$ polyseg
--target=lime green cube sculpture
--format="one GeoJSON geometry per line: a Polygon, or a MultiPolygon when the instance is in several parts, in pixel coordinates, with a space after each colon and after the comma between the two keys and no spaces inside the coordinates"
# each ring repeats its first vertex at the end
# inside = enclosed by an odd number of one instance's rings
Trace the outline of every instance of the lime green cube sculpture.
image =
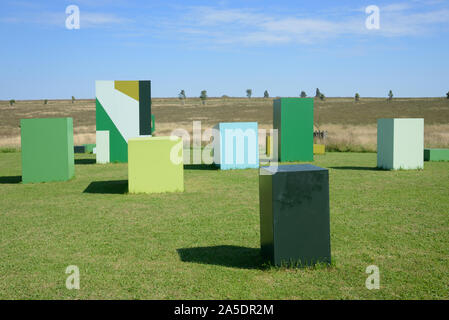
{"type": "Polygon", "coordinates": [[[73,128],[73,122],[72,118],[38,118],[34,119],[21,119],[21,126],[22,172],[22,183],[32,183],[56,181],[65,181],[71,179],[75,174],[74,161],[73,128]]]}
{"type": "Polygon", "coordinates": [[[180,192],[184,191],[183,161],[183,145],[182,138],[176,137],[137,137],[128,140],[128,185],[129,193],[152,193],[175,192],[180,192]]]}

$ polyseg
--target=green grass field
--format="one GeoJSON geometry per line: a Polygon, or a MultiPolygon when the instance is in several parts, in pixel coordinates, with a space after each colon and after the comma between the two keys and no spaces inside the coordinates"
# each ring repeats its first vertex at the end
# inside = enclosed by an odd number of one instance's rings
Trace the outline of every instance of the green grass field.
{"type": "Polygon", "coordinates": [[[257,299],[449,299],[449,162],[426,162],[424,171],[375,171],[376,153],[330,153],[316,157],[314,165],[330,168],[331,240],[333,264],[329,267],[290,269],[268,267],[261,262],[259,247],[259,221],[258,170],[223,171],[190,167],[185,170],[185,193],[134,195],[127,195],[127,164],[96,165],[92,155],[77,155],[75,178],[68,182],[21,184],[20,152],[0,153],[0,225],[1,231],[0,254],[0,299],[257,299]],[[81,290],[67,290],[65,268],[69,265],[78,265],[81,277],[81,290]],[[365,268],[376,264],[380,270],[380,290],[367,290],[365,268]]]}

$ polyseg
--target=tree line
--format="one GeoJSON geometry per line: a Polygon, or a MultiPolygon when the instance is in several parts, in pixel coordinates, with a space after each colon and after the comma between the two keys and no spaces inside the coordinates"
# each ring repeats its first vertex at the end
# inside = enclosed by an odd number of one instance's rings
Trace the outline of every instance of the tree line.
{"type": "MultiPolygon", "coordinates": [[[[314,98],[317,99],[324,101],[326,98],[325,94],[319,90],[317,87],[314,98]]],[[[207,92],[206,90],[202,90],[199,97],[201,100],[204,105],[207,99],[208,99],[207,92]]],[[[182,102],[184,104],[187,97],[184,89],[179,92],[178,97],[182,102]]],[[[387,95],[387,101],[392,101],[394,96],[393,91],[391,90],[390,89],[387,95]]],[[[246,89],[246,95],[248,99],[252,99],[252,89],[246,89]]],[[[354,98],[355,102],[359,102],[361,98],[361,97],[359,93],[355,93],[354,98]]],[[[299,95],[299,97],[304,98],[308,97],[305,91],[301,91],[299,95]]],[[[269,98],[270,96],[268,90],[264,90],[263,98],[269,98]]],[[[229,98],[226,94],[221,97],[225,99],[229,98]]],[[[446,94],[447,98],[448,100],[449,98],[449,90],[446,94]]]]}
{"type": "MultiPolygon", "coordinates": [[[[317,88],[315,94],[315,98],[324,101],[326,97],[325,97],[324,93],[321,92],[319,88],[317,88]]],[[[203,106],[208,98],[206,90],[201,90],[199,98],[201,99],[203,106]]],[[[184,105],[187,98],[185,90],[181,90],[177,97],[182,101],[184,105]]],[[[392,101],[394,96],[392,90],[389,90],[387,97],[387,101],[392,101]]],[[[252,89],[246,89],[246,95],[249,100],[252,96],[252,89]]],[[[359,93],[355,93],[354,98],[355,102],[359,102],[361,97],[359,93]]],[[[302,99],[307,97],[306,91],[301,91],[299,95],[302,99]]],[[[263,98],[269,98],[270,96],[268,90],[264,90],[263,98]]],[[[17,102],[13,99],[8,100],[11,107],[17,102]]],[[[71,97],[72,105],[76,100],[74,96],[71,97]]],[[[222,96],[223,99],[230,98],[226,94],[222,96]]],[[[43,100],[44,105],[47,105],[48,99],[43,100]]],[[[446,98],[449,99],[449,90],[446,94],[446,98]]]]}

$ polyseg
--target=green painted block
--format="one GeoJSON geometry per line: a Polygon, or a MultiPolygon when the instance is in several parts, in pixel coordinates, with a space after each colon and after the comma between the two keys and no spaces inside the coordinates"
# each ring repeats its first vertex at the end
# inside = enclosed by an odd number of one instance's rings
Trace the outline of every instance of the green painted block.
{"type": "Polygon", "coordinates": [[[294,161],[313,161],[313,105],[314,101],[313,98],[280,98],[273,101],[273,128],[278,130],[278,147],[279,161],[285,162],[294,161]]]}
{"type": "Polygon", "coordinates": [[[85,147],[85,152],[88,153],[93,153],[93,150],[96,146],[96,144],[86,144],[82,145],[85,147]]]}
{"type": "Polygon", "coordinates": [[[330,233],[329,183],[328,170],[308,164],[303,165],[287,165],[264,167],[260,168],[259,185],[261,250],[263,257],[275,265],[305,266],[320,263],[331,263],[330,233]]]}
{"type": "Polygon", "coordinates": [[[151,118],[151,124],[152,122],[151,127],[151,134],[153,134],[156,128],[155,127],[155,117],[152,113],[151,118]]]}
{"type": "Polygon", "coordinates": [[[151,193],[174,192],[180,192],[184,191],[183,161],[183,145],[182,138],[176,137],[139,137],[137,138],[132,138],[128,140],[128,183],[129,193],[151,193]]]}
{"type": "Polygon", "coordinates": [[[424,149],[424,161],[449,161],[449,149],[424,149]]]}
{"type": "Polygon", "coordinates": [[[423,163],[424,141],[424,119],[417,118],[417,119],[398,118],[396,119],[378,119],[377,138],[377,167],[388,170],[409,169],[422,169],[424,165],[423,163]]]}
{"type": "Polygon", "coordinates": [[[74,175],[75,170],[74,163],[73,124],[72,118],[40,118],[38,119],[21,119],[21,126],[22,169],[22,179],[23,183],[49,182],[52,181],[63,181],[71,179],[74,175]]]}

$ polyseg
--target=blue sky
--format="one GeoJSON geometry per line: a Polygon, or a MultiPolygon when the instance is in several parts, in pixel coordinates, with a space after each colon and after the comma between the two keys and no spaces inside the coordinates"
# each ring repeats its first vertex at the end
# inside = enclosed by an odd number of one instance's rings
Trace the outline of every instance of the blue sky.
{"type": "Polygon", "coordinates": [[[254,96],[262,96],[266,88],[272,96],[299,96],[301,89],[312,95],[317,87],[328,96],[352,96],[358,91],[361,96],[384,97],[391,88],[397,97],[419,97],[444,96],[449,89],[449,0],[367,1],[330,0],[322,1],[266,1],[262,0],[224,1],[165,1],[107,0],[52,1],[2,0],[0,4],[0,37],[2,44],[0,64],[0,99],[39,99],[90,98],[95,97],[94,80],[128,80],[151,79],[153,97],[174,97],[183,88],[188,96],[199,96],[201,90],[206,89],[209,96],[244,96],[246,89],[251,88],[254,96]],[[73,4],[80,8],[80,29],[69,30],[65,27],[66,7],[73,4]],[[380,30],[368,30],[364,24],[368,16],[364,9],[371,4],[380,8],[380,30]]]}

